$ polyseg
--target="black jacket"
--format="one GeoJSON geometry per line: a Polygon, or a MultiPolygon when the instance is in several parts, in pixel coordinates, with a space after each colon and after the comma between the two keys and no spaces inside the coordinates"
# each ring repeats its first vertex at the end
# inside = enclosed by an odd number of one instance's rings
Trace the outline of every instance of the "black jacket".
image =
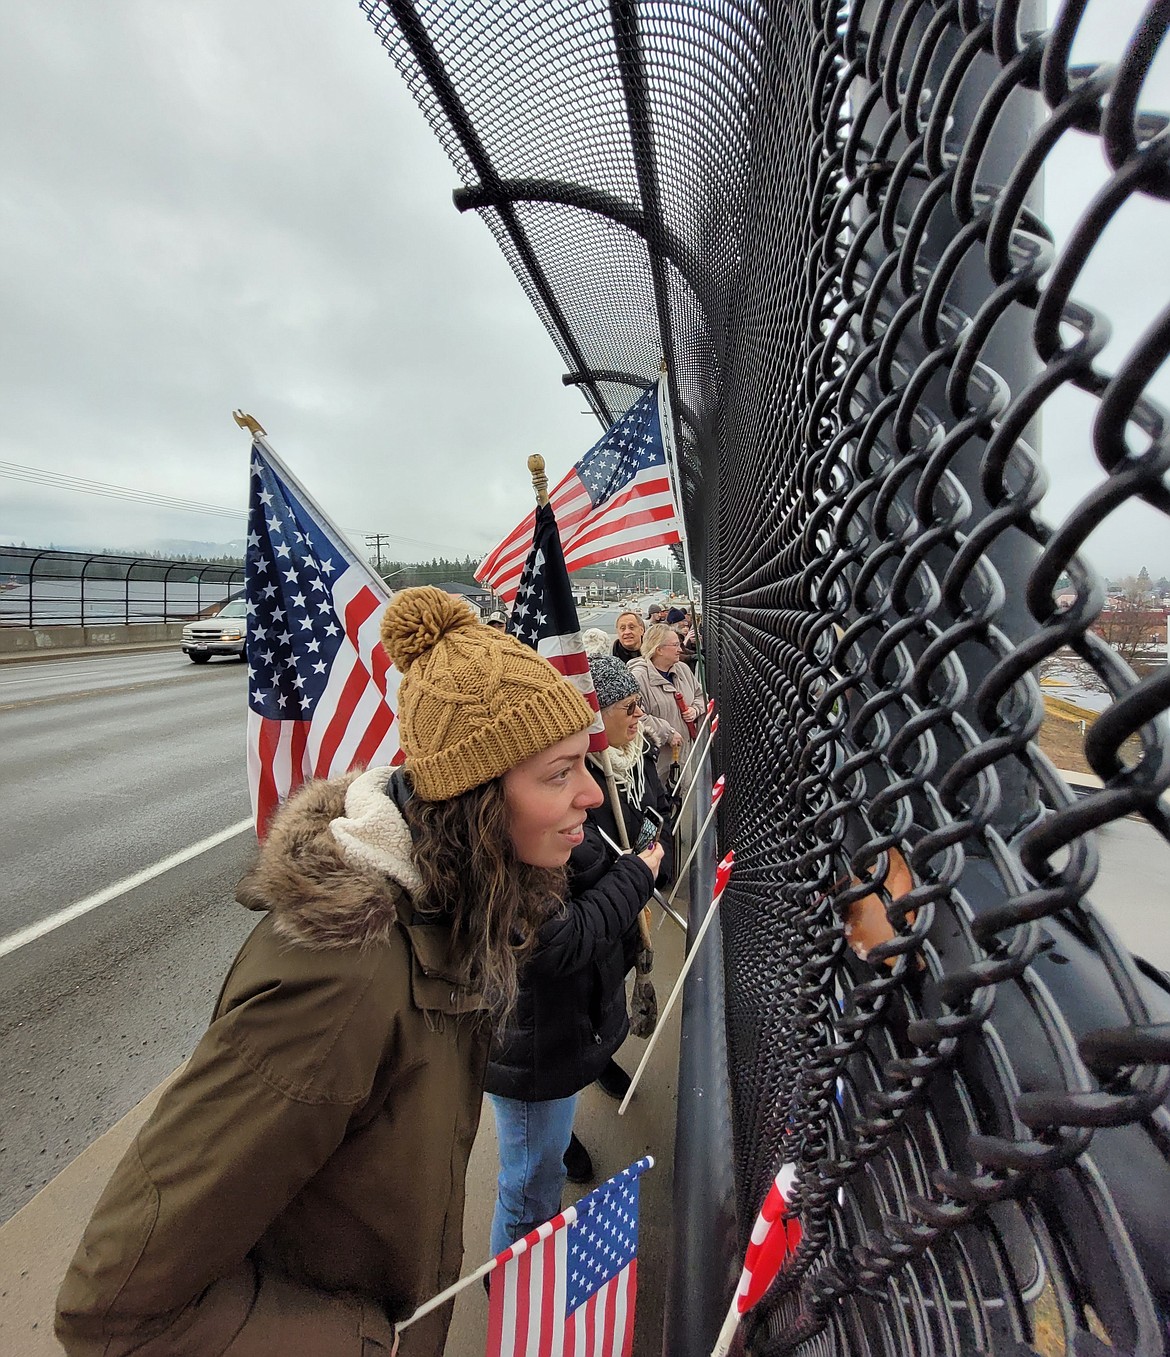
{"type": "Polygon", "coordinates": [[[651,895],[652,883],[649,869],[638,857],[626,855],[616,860],[587,821],[584,840],[570,858],[570,898],[561,911],[541,928],[537,950],[526,964],[515,1009],[493,1039],[485,1086],[486,1092],[523,1101],[543,1101],[570,1096],[592,1083],[624,1040],[629,1028],[623,977],[627,969],[623,940],[651,895]]]}
{"type": "Polygon", "coordinates": [[[641,654],[640,650],[631,650],[624,646],[619,640],[615,640],[612,647],[612,654],[622,662],[627,663],[641,654]]]}
{"type": "MultiPolygon", "coordinates": [[[[670,886],[674,879],[674,844],[671,829],[672,800],[664,788],[658,774],[656,764],[656,750],[648,745],[644,760],[644,788],[643,805],[663,816],[663,830],[659,838],[665,852],[655,884],[661,888],[670,886]]],[[[604,804],[589,812],[589,818],[595,821],[615,843],[621,844],[607,786],[602,771],[590,762],[590,771],[605,796],[604,804]]],[[[629,842],[634,852],[638,852],[638,837],[645,818],[640,808],[635,808],[624,795],[619,792],[629,842]]]]}

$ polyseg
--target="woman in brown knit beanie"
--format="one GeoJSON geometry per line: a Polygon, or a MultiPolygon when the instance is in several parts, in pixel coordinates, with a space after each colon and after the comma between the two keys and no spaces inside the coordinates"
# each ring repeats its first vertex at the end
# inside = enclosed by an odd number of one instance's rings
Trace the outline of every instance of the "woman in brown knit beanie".
{"type": "MultiPolygon", "coordinates": [[[[465,1169],[479,1119],[491,1015],[506,1013],[516,994],[517,967],[532,952],[539,927],[561,907],[565,865],[601,795],[585,766],[591,712],[577,691],[533,651],[481,623],[462,601],[428,587],[400,592],[385,613],[382,642],[401,674],[398,715],[404,764],[306,785],[279,808],[237,898],[263,915],[230,968],[210,1027],[143,1127],[96,1208],[58,1297],[57,1335],[72,1357],[238,1357],[367,1357],[396,1350],[395,1324],[456,1278],[461,1264],[465,1169]]],[[[447,1306],[401,1333],[402,1356],[442,1353],[450,1314],[447,1306]]]]}

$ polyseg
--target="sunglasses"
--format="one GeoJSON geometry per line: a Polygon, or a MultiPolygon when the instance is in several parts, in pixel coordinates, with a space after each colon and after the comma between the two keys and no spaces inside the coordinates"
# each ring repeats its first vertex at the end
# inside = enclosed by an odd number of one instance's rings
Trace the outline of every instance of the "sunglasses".
{"type": "Polygon", "coordinates": [[[624,714],[628,717],[632,717],[638,712],[642,710],[642,705],[639,699],[633,699],[623,708],[624,714]]]}

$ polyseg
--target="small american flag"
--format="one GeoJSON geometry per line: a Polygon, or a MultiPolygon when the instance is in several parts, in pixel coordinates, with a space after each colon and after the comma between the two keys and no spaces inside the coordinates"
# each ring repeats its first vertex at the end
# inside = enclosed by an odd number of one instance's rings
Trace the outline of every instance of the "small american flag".
{"type": "Polygon", "coordinates": [[[536,513],[534,538],[522,571],[507,629],[518,640],[536,650],[577,687],[597,715],[588,733],[590,751],[599,752],[608,746],[585,650],[580,634],[579,622],[561,546],[556,519],[550,504],[544,504],[536,513]]]}
{"type": "Polygon", "coordinates": [[[628,1167],[533,1233],[497,1256],[497,1266],[491,1277],[486,1357],[629,1357],[633,1344],[640,1175],[654,1164],[649,1155],[628,1167]]]}
{"type": "MultiPolygon", "coordinates": [[[[634,403],[551,492],[550,503],[560,525],[566,567],[573,570],[682,540],[680,526],[663,443],[658,383],[634,403]]],[[[535,522],[530,514],[480,563],[475,576],[507,600],[516,593],[535,522]]]]}
{"type": "Polygon", "coordinates": [[[245,581],[248,674],[248,775],[257,835],[262,839],[274,807],[307,779],[400,760],[394,710],[398,678],[380,642],[380,616],[390,598],[384,584],[298,484],[264,438],[258,435],[252,447],[245,581]]]}
{"type": "Polygon", "coordinates": [[[796,1165],[786,1162],[780,1168],[767,1194],[753,1227],[739,1283],[710,1357],[726,1357],[742,1316],[754,1307],[769,1289],[787,1260],[794,1256],[801,1241],[802,1231],[799,1220],[788,1211],[797,1176],[796,1165]]]}

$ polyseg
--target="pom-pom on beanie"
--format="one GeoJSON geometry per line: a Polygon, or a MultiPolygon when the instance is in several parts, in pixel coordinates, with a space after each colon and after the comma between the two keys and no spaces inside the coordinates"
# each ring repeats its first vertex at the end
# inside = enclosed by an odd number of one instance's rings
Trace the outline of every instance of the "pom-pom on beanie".
{"type": "Polygon", "coordinates": [[[579,692],[534,650],[481,622],[467,603],[434,587],[404,589],[395,596],[382,618],[381,637],[385,650],[401,674],[398,696],[399,738],[414,791],[425,801],[447,800],[499,776],[562,739],[587,729],[594,715],[579,692]]]}
{"type": "Polygon", "coordinates": [[[599,705],[602,709],[639,693],[639,687],[626,665],[611,655],[601,655],[589,654],[588,661],[599,705]]]}

